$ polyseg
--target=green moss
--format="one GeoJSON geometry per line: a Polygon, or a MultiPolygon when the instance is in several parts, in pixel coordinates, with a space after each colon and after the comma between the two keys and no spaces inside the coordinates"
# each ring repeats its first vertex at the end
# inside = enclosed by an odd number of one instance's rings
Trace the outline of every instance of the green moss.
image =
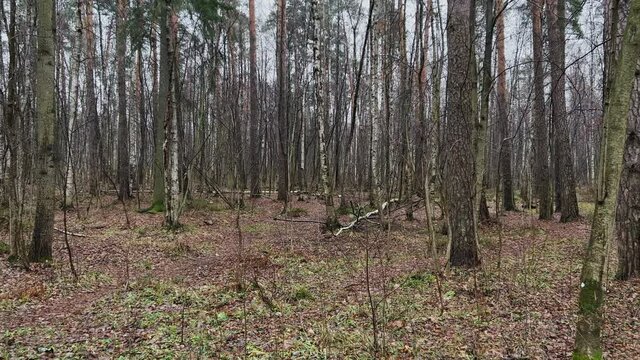
{"type": "Polygon", "coordinates": [[[602,360],[603,356],[601,350],[590,356],[585,354],[574,352],[572,358],[574,360],[602,360]]]}
{"type": "Polygon", "coordinates": [[[601,309],[603,298],[603,292],[601,284],[598,282],[592,279],[584,281],[581,285],[581,289],[579,297],[579,308],[581,313],[585,315],[589,315],[594,314],[601,309]]]}
{"type": "Polygon", "coordinates": [[[146,209],[140,210],[140,212],[145,213],[153,214],[157,214],[164,213],[165,209],[164,204],[164,202],[160,201],[156,202],[154,202],[150,207],[146,209]]]}

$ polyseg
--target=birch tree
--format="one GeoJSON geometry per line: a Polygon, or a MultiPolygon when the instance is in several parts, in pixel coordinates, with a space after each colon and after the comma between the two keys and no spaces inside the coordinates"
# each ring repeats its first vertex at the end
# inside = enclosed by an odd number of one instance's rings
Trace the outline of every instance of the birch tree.
{"type": "Polygon", "coordinates": [[[333,230],[339,226],[336,216],[334,207],[332,190],[329,181],[329,172],[327,163],[325,119],[324,80],[321,56],[321,47],[323,12],[321,0],[311,0],[311,11],[312,17],[313,35],[311,43],[313,54],[313,73],[315,104],[314,108],[315,112],[315,118],[318,128],[319,151],[322,183],[326,214],[325,225],[328,230],[333,230]]]}

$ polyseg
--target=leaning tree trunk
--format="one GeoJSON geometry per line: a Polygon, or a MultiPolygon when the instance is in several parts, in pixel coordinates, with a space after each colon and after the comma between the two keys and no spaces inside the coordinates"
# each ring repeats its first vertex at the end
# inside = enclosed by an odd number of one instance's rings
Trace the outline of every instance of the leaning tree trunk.
{"type": "Polygon", "coordinates": [[[450,253],[449,261],[452,266],[477,266],[480,262],[477,246],[474,209],[475,205],[475,193],[474,158],[472,150],[473,125],[476,118],[476,106],[475,53],[473,49],[475,0],[461,0],[448,3],[449,22],[447,28],[447,37],[449,46],[446,108],[447,118],[444,128],[444,143],[447,149],[440,152],[445,203],[449,223],[450,253]]]}
{"type": "Polygon", "coordinates": [[[565,0],[548,0],[547,7],[547,15],[549,27],[549,34],[551,73],[552,119],[554,132],[555,154],[557,160],[556,175],[559,179],[559,193],[561,209],[561,222],[570,222],[579,218],[579,214],[576,191],[576,186],[573,165],[573,159],[566,108],[565,87],[565,7],[565,0]]]}
{"type": "Polygon", "coordinates": [[[54,0],[42,0],[37,2],[37,12],[38,20],[37,24],[38,40],[36,75],[37,80],[36,93],[37,102],[36,106],[37,118],[37,161],[36,192],[36,209],[31,250],[29,256],[31,261],[44,261],[52,258],[52,248],[54,224],[55,192],[55,174],[57,162],[54,151],[56,129],[55,70],[54,45],[55,21],[54,0]]]}
{"type": "Polygon", "coordinates": [[[117,74],[118,96],[118,172],[118,197],[122,200],[128,199],[131,195],[129,179],[130,178],[129,157],[129,123],[127,117],[127,100],[126,77],[126,68],[125,63],[127,34],[126,25],[127,0],[118,0],[117,4],[116,25],[116,58],[117,74]]]}
{"type": "Polygon", "coordinates": [[[602,359],[603,355],[600,336],[603,322],[603,306],[605,293],[603,286],[609,241],[613,237],[617,199],[623,165],[625,135],[637,62],[640,57],[640,0],[632,0],[630,6],[620,54],[614,69],[614,80],[607,100],[609,104],[605,114],[604,125],[605,157],[600,170],[604,175],[603,188],[598,193],[591,234],[581,276],[581,284],[574,359],[602,359]]]}
{"type": "Polygon", "coordinates": [[[531,8],[533,28],[533,64],[534,78],[533,82],[534,92],[533,114],[535,150],[536,157],[535,164],[535,188],[539,203],[538,207],[539,217],[542,220],[552,219],[553,213],[553,204],[551,198],[550,180],[549,159],[549,137],[548,124],[545,115],[543,52],[543,38],[541,14],[544,0],[532,0],[530,4],[531,8]]]}

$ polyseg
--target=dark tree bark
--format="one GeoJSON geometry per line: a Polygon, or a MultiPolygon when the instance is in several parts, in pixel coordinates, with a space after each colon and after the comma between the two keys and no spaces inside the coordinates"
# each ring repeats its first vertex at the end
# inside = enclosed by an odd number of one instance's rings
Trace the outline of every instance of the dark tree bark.
{"type": "Polygon", "coordinates": [[[101,143],[100,126],[97,107],[97,101],[95,79],[95,68],[96,56],[94,26],[93,15],[93,0],[85,0],[85,23],[86,45],[86,100],[87,122],[88,130],[89,134],[88,141],[89,150],[88,154],[89,168],[89,190],[92,195],[97,195],[99,191],[100,182],[102,171],[101,143]]]}
{"type": "Polygon", "coordinates": [[[617,276],[621,279],[627,279],[640,275],[640,133],[637,127],[629,132],[626,143],[626,150],[624,154],[624,164],[620,186],[618,205],[618,211],[616,217],[617,234],[618,244],[618,269],[617,276]]]}
{"type": "Polygon", "coordinates": [[[489,113],[490,97],[492,85],[492,67],[493,39],[495,19],[494,4],[494,0],[485,0],[485,39],[482,70],[482,79],[480,115],[475,123],[475,128],[474,145],[473,149],[475,157],[475,173],[476,179],[475,190],[477,198],[478,221],[485,222],[490,219],[489,210],[487,204],[484,183],[487,176],[486,169],[486,154],[487,132],[489,113]]]}
{"type": "Polygon", "coordinates": [[[278,126],[278,161],[279,165],[278,188],[278,200],[288,202],[289,182],[289,153],[288,149],[289,145],[288,98],[288,78],[287,31],[286,0],[278,0],[277,42],[277,60],[278,102],[277,106],[278,126]]]}
{"type": "Polygon", "coordinates": [[[256,19],[255,0],[249,0],[249,73],[249,77],[250,87],[249,91],[250,123],[250,142],[249,146],[250,158],[250,167],[249,171],[250,183],[250,191],[252,197],[259,197],[261,194],[260,169],[261,147],[261,141],[258,130],[260,122],[258,108],[257,69],[257,50],[256,27],[256,19]]]}
{"type": "Polygon", "coordinates": [[[130,187],[129,142],[129,123],[127,117],[127,99],[126,76],[126,66],[125,61],[127,36],[126,25],[127,0],[118,0],[117,4],[116,25],[116,58],[117,74],[118,96],[118,195],[119,199],[123,200],[128,199],[131,195],[130,187]]]}
{"type": "Polygon", "coordinates": [[[170,75],[169,42],[168,16],[167,11],[166,0],[160,0],[159,6],[160,16],[158,23],[160,27],[160,65],[158,90],[154,120],[154,163],[153,172],[154,176],[153,197],[153,202],[150,211],[155,212],[163,212],[165,208],[165,182],[163,145],[165,141],[165,134],[164,127],[166,119],[168,115],[168,100],[170,83],[169,80],[170,75]]]}
{"type": "Polygon", "coordinates": [[[37,101],[36,107],[37,115],[37,165],[36,188],[36,208],[31,250],[29,256],[30,260],[37,262],[52,259],[52,248],[54,225],[55,193],[55,180],[57,161],[54,149],[56,129],[55,70],[54,43],[56,27],[54,5],[54,0],[42,0],[37,2],[37,29],[38,37],[36,75],[37,79],[36,93],[37,101]]]}
{"type": "Polygon", "coordinates": [[[551,198],[550,180],[549,159],[549,134],[547,118],[545,116],[543,53],[542,10],[543,4],[543,0],[531,0],[530,2],[533,26],[533,63],[534,77],[533,81],[534,91],[533,113],[535,152],[535,188],[539,203],[538,207],[539,217],[542,220],[547,220],[552,218],[553,214],[553,204],[551,198]]]}
{"type": "Polygon", "coordinates": [[[473,126],[476,115],[476,106],[475,54],[473,49],[475,0],[461,0],[448,3],[449,22],[447,28],[447,36],[449,47],[447,84],[446,119],[443,144],[447,149],[441,149],[441,165],[444,184],[444,194],[449,225],[449,232],[451,248],[449,261],[452,266],[477,266],[480,262],[477,246],[475,218],[474,213],[475,199],[474,201],[475,185],[474,158],[472,149],[473,126]]]}
{"type": "Polygon", "coordinates": [[[503,194],[503,208],[506,212],[515,210],[514,196],[511,165],[511,141],[509,117],[509,106],[507,98],[505,49],[505,33],[503,0],[496,0],[496,28],[497,32],[496,37],[497,59],[497,120],[500,136],[500,151],[499,156],[500,168],[500,172],[503,194]]]}
{"type": "Polygon", "coordinates": [[[579,212],[576,191],[576,185],[573,164],[573,159],[566,108],[565,87],[566,78],[565,73],[565,0],[547,0],[547,14],[549,30],[549,45],[551,72],[552,118],[554,137],[555,156],[557,161],[556,175],[559,181],[557,192],[559,194],[561,217],[561,222],[570,222],[579,218],[579,212]]]}
{"type": "MultiPolygon", "coordinates": [[[[140,137],[139,156],[138,161],[137,176],[138,188],[140,189],[144,186],[147,149],[147,113],[145,103],[144,74],[143,65],[142,42],[141,40],[137,46],[136,83],[136,87],[138,106],[138,116],[140,137]]],[[[139,11],[143,4],[143,0],[138,0],[138,5],[139,11]]],[[[143,24],[143,18],[137,19],[142,27],[143,24]]]]}
{"type": "Polygon", "coordinates": [[[618,264],[617,277],[624,280],[634,277],[640,276],[640,96],[639,79],[636,74],[636,82],[633,96],[625,147],[623,164],[618,197],[616,217],[616,236],[618,243],[618,264]]]}

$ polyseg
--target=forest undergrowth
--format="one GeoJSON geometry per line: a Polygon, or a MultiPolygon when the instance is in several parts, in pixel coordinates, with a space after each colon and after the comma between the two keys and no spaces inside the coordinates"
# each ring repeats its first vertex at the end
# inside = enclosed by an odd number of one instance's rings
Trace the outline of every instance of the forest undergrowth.
{"type": "MultiPolygon", "coordinates": [[[[67,218],[70,239],[78,280],[71,275],[63,233],[55,233],[54,263],[33,265],[29,272],[8,262],[6,253],[0,259],[0,358],[185,358],[319,359],[324,358],[522,359],[569,359],[573,348],[581,260],[589,234],[589,203],[580,203],[586,218],[571,224],[538,220],[533,211],[506,212],[498,221],[481,227],[479,240],[483,265],[477,270],[443,269],[447,242],[445,234],[436,235],[439,258],[434,262],[423,209],[415,213],[416,221],[405,221],[401,210],[395,214],[390,232],[382,231],[371,224],[334,237],[322,234],[316,220],[321,219],[324,209],[322,200],[293,201],[286,221],[275,220],[283,205],[270,199],[248,200],[242,212],[229,209],[220,199],[194,200],[181,218],[184,225],[177,233],[162,230],[163,216],[129,212],[130,227],[126,225],[119,202],[104,197],[102,207],[68,211],[67,218]]],[[[639,281],[617,282],[612,269],[607,286],[606,320],[603,338],[607,359],[640,359],[639,281]]],[[[615,251],[611,251],[610,268],[615,269],[615,251]]],[[[56,224],[61,223],[62,212],[56,214],[56,224]]],[[[342,223],[349,222],[349,215],[342,215],[342,223]]]]}

